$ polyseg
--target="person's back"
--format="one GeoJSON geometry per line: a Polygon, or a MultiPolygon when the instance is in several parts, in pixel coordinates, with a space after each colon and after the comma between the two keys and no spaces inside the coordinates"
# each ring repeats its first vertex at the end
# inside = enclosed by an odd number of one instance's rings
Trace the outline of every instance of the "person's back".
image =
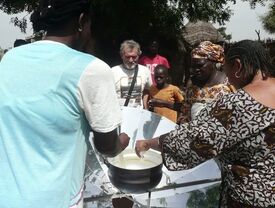
{"type": "Polygon", "coordinates": [[[48,208],[82,208],[84,181],[84,172],[87,144],[90,131],[94,133],[93,142],[98,152],[104,155],[113,157],[122,151],[128,144],[129,139],[127,135],[122,132],[118,137],[117,128],[121,121],[121,113],[115,91],[113,77],[107,64],[91,55],[82,52],[89,44],[91,24],[89,12],[90,4],[89,0],[59,0],[53,1],[41,0],[39,6],[31,16],[34,29],[47,31],[44,40],[14,48],[5,55],[0,63],[0,159],[0,169],[5,171],[0,172],[0,208],[13,208],[22,207],[35,208],[39,207],[48,208]],[[110,101],[106,104],[106,98],[110,101]]]}
{"type": "MultiPolygon", "coordinates": [[[[14,49],[7,53],[1,63],[0,102],[1,130],[1,138],[11,138],[5,140],[1,139],[2,145],[0,145],[0,158],[4,158],[6,154],[10,155],[9,163],[4,164],[5,174],[1,174],[0,186],[2,191],[9,193],[10,197],[2,198],[0,192],[1,204],[5,200],[12,200],[16,206],[18,200],[26,200],[25,207],[35,207],[31,204],[28,204],[28,198],[36,198],[38,202],[41,195],[47,195],[47,190],[51,190],[48,198],[47,207],[51,207],[51,201],[54,205],[58,201],[62,202],[59,197],[70,198],[63,192],[73,187],[78,188],[83,184],[76,184],[83,175],[84,165],[80,163],[85,159],[85,139],[90,129],[84,121],[85,117],[81,112],[77,97],[77,84],[83,71],[90,62],[96,59],[89,55],[85,56],[81,53],[61,44],[49,41],[41,41],[14,49]],[[9,184],[12,174],[17,180],[9,184]],[[17,182],[22,194],[15,189],[17,182]],[[69,178],[75,181],[71,184],[66,182],[69,178]],[[5,152],[8,145],[10,152],[5,152]],[[68,169],[72,171],[65,171],[68,169]]],[[[60,207],[68,207],[69,204],[60,204],[60,207]]]]}

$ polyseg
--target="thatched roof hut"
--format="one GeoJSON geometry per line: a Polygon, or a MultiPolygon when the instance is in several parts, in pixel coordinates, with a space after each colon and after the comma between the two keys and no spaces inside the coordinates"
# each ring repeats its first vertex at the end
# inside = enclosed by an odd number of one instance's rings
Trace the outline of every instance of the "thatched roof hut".
{"type": "Polygon", "coordinates": [[[217,43],[220,42],[224,42],[224,38],[222,36],[219,32],[211,23],[203,21],[198,21],[194,22],[188,22],[185,26],[183,32],[183,37],[187,43],[188,43],[192,46],[193,46],[203,41],[209,40],[209,41],[217,43]]]}

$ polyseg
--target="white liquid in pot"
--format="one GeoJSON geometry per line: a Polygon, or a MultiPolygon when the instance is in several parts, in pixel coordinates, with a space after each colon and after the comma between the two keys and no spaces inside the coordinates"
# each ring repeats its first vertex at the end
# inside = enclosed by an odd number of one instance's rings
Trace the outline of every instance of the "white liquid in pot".
{"type": "Polygon", "coordinates": [[[136,170],[149,169],[157,166],[161,164],[162,164],[162,159],[161,154],[150,151],[145,152],[144,157],[140,158],[138,157],[133,149],[127,149],[117,156],[113,158],[109,158],[108,161],[111,165],[124,169],[132,170],[136,170]]]}
{"type": "Polygon", "coordinates": [[[155,162],[140,158],[134,159],[136,158],[124,160],[121,156],[118,160],[113,163],[114,166],[125,169],[130,169],[135,170],[146,169],[154,167],[158,165],[155,162]]]}

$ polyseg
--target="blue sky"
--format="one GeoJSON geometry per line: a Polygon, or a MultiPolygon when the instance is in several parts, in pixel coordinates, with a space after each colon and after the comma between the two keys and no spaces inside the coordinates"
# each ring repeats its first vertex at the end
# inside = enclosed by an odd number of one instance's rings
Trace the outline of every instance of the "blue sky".
{"type": "MultiPolygon", "coordinates": [[[[255,30],[260,30],[261,39],[264,39],[270,37],[275,39],[275,34],[271,35],[264,31],[259,20],[259,16],[263,15],[267,11],[267,7],[257,6],[255,10],[251,10],[248,3],[238,0],[236,5],[232,6],[234,14],[231,18],[229,22],[226,23],[225,27],[227,27],[226,33],[232,35],[232,41],[236,41],[244,39],[257,39],[257,35],[255,30]]],[[[20,32],[19,28],[14,27],[10,22],[11,15],[9,16],[0,12],[0,26],[1,30],[0,41],[0,47],[4,49],[8,48],[13,46],[14,39],[24,38],[32,34],[31,26],[30,23],[26,34],[20,32]]],[[[22,17],[27,14],[25,14],[18,15],[22,17]]],[[[215,25],[216,29],[220,25],[215,25]]]]}

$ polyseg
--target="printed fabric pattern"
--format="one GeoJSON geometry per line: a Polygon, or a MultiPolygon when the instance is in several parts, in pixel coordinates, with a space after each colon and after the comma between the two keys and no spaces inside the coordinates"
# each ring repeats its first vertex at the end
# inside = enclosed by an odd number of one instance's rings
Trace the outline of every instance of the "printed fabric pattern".
{"type": "Polygon", "coordinates": [[[207,105],[191,123],[181,125],[174,131],[164,138],[162,143],[164,164],[170,170],[176,170],[189,169],[211,158],[216,158],[220,163],[222,175],[222,207],[232,207],[234,202],[234,207],[263,207],[268,208],[275,207],[275,110],[267,107],[256,101],[247,93],[242,89],[235,93],[229,94],[217,101],[207,105]]]}
{"type": "Polygon", "coordinates": [[[224,83],[223,83],[209,87],[205,87],[201,88],[197,86],[193,85],[190,86],[186,88],[184,96],[185,97],[184,104],[181,109],[182,114],[180,118],[178,119],[182,122],[180,123],[185,123],[191,121],[191,106],[195,103],[204,103],[204,104],[212,102],[221,98],[225,95],[232,92],[236,91],[234,87],[228,83],[228,79],[225,79],[224,83]]]}

